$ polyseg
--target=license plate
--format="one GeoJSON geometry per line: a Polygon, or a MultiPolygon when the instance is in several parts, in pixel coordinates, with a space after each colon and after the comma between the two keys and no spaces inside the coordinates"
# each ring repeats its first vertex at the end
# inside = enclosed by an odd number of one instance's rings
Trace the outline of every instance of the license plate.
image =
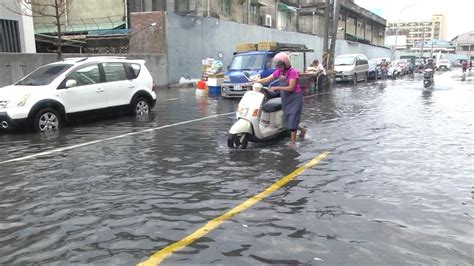
{"type": "Polygon", "coordinates": [[[233,90],[237,91],[241,91],[242,89],[243,88],[239,85],[235,85],[237,86],[234,86],[233,90]]]}

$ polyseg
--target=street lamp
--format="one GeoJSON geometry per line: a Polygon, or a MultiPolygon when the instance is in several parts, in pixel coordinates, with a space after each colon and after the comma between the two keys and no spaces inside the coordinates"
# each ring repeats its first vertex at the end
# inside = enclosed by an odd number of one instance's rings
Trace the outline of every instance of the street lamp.
{"type": "Polygon", "coordinates": [[[400,19],[402,12],[406,9],[410,7],[412,7],[419,4],[420,3],[413,3],[415,4],[411,4],[404,7],[400,10],[398,18],[398,22],[395,29],[396,32],[395,37],[395,42],[394,46],[395,48],[394,50],[396,51],[398,35],[398,24],[400,24],[400,19]]]}

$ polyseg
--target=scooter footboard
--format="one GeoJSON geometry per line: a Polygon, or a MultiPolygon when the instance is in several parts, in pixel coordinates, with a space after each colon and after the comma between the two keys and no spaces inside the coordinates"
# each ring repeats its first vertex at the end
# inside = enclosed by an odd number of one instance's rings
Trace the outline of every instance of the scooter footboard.
{"type": "Polygon", "coordinates": [[[250,122],[244,119],[239,119],[231,128],[229,131],[230,134],[235,134],[248,133],[253,134],[253,131],[252,126],[250,122]]]}

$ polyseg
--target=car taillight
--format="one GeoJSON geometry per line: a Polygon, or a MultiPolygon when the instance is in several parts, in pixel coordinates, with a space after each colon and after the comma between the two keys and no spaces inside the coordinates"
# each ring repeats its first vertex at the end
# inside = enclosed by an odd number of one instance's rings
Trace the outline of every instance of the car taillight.
{"type": "Polygon", "coordinates": [[[153,79],[152,86],[152,91],[156,93],[157,89],[157,87],[155,82],[153,79]]]}

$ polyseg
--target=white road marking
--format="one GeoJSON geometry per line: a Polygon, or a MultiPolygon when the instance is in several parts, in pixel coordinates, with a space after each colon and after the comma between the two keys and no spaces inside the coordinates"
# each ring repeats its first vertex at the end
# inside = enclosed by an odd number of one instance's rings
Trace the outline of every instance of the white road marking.
{"type": "Polygon", "coordinates": [[[8,160],[0,162],[0,165],[6,164],[8,163],[22,161],[34,158],[48,155],[65,151],[100,143],[107,141],[114,140],[144,133],[163,129],[177,126],[187,124],[218,117],[233,114],[236,112],[230,112],[228,113],[218,114],[196,119],[181,122],[162,126],[129,133],[103,139],[92,141],[70,146],[55,149],[26,156],[8,160]]]}

